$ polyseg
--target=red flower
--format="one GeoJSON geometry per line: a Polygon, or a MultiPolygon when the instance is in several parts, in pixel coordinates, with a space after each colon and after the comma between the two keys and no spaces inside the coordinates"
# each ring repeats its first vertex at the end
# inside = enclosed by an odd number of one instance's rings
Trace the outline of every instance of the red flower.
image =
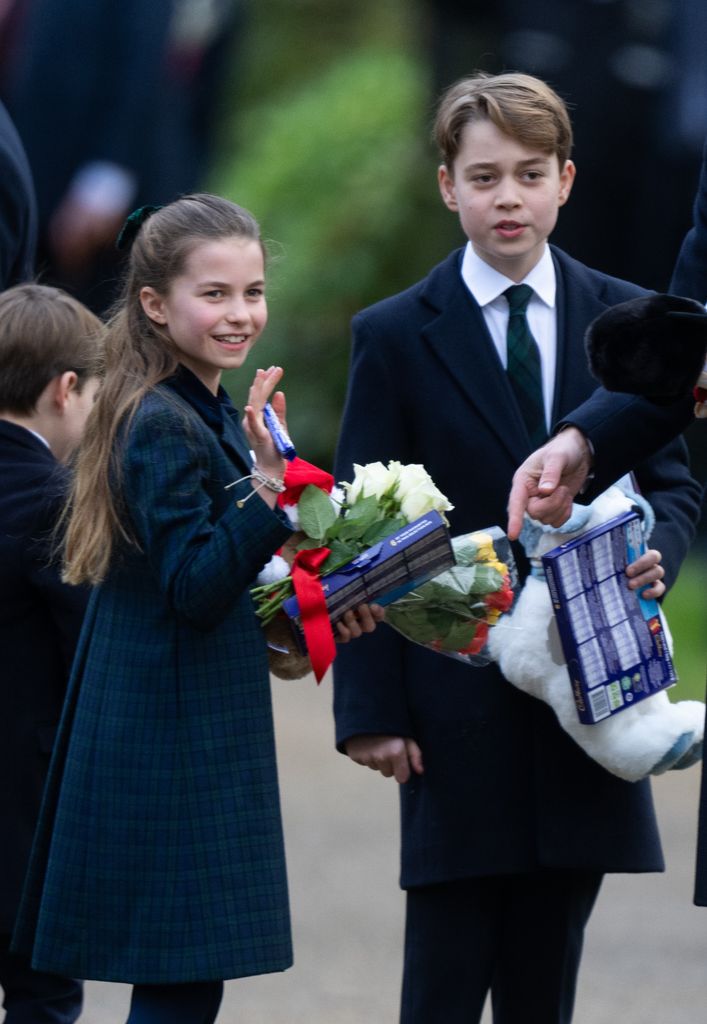
{"type": "Polygon", "coordinates": [[[326,472],[300,458],[296,458],[287,463],[284,482],[287,489],[278,496],[278,502],[280,506],[293,505],[298,502],[302,492],[308,485],[313,485],[330,494],[334,484],[334,477],[326,472]]]}
{"type": "Polygon", "coordinates": [[[484,603],[489,608],[496,609],[502,612],[506,611],[511,607],[514,597],[509,577],[505,576],[501,589],[493,593],[484,596],[484,603]]]}
{"type": "Polygon", "coordinates": [[[488,637],[489,627],[486,622],[481,622],[478,626],[471,642],[459,653],[471,655],[478,654],[486,644],[488,637]]]}

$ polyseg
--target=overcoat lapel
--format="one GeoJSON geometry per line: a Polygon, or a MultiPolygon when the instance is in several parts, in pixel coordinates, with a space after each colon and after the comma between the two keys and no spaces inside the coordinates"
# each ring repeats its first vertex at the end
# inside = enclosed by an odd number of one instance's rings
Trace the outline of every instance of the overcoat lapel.
{"type": "Polygon", "coordinates": [[[598,387],[600,383],[592,378],[588,365],[584,342],[585,331],[591,321],[605,310],[612,303],[607,302],[602,289],[598,291],[596,280],[591,281],[584,267],[561,252],[551,247],[556,272],[557,292],[556,304],[557,316],[557,334],[556,373],[552,412],[552,425],[586,399],[587,387],[598,387]]]}
{"type": "Polygon", "coordinates": [[[230,409],[226,408],[224,412],[224,429],[220,441],[222,446],[234,463],[246,473],[250,473],[252,468],[252,459],[246,438],[241,425],[239,412],[234,408],[230,409]]]}
{"type": "Polygon", "coordinates": [[[531,447],[526,427],[496,349],[486,327],[482,311],[462,282],[460,271],[460,253],[456,252],[430,274],[420,298],[440,313],[422,329],[423,339],[482,418],[517,465],[524,460],[531,447]]]}

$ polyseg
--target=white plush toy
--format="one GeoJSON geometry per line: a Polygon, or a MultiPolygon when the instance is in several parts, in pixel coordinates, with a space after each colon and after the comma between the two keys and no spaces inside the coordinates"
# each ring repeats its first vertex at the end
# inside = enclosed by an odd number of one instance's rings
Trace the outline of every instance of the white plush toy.
{"type": "Polygon", "coordinates": [[[646,538],[652,528],[654,516],[646,501],[613,486],[588,506],[575,505],[573,515],[559,531],[527,519],[520,538],[534,567],[512,610],[490,631],[488,649],[507,679],[523,691],[546,702],[553,708],[561,725],[586,753],[610,772],[628,781],[634,781],[672,769],[688,767],[701,758],[705,713],[704,703],[696,701],[671,702],[665,691],[661,691],[595,724],[584,724],[579,721],[547,584],[542,574],[541,554],[639,504],[644,509],[644,527],[646,538]]]}

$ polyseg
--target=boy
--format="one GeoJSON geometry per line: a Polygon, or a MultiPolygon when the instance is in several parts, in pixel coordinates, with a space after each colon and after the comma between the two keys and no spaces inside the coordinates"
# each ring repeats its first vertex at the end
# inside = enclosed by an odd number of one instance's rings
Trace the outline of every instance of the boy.
{"type": "MultiPolygon", "coordinates": [[[[469,1024],[480,1019],[487,991],[491,990],[495,1024],[566,1024],[571,1018],[584,930],[605,871],[655,871],[664,868],[648,783],[626,784],[592,763],[562,732],[549,708],[510,686],[494,665],[477,670],[410,645],[391,630],[382,630],[339,654],[334,668],[337,745],[353,759],[401,782],[402,885],[408,892],[401,1020],[406,1024],[469,1024]]],[[[392,459],[423,463],[455,507],[451,522],[455,534],[503,522],[512,473],[554,421],[594,390],[582,346],[584,328],[604,308],[644,291],[585,267],[546,243],[574,181],[571,125],[563,101],[543,82],[520,73],[465,78],[446,91],[438,110],[434,131],[443,159],[438,175],[443,202],[459,219],[469,242],[411,288],[354,317],[352,368],[336,467],[338,478],[349,478],[352,463],[392,459]],[[519,295],[506,291],[519,283],[530,286],[519,295]]],[[[699,488],[689,475],[684,447],[677,441],[636,472],[657,516],[652,544],[663,552],[666,583],[672,582],[692,536],[698,512],[699,488]]],[[[516,552],[522,574],[528,569],[521,551],[516,552]]]]}
{"type": "Polygon", "coordinates": [[[65,465],[78,441],[98,386],[101,322],[76,300],[57,289],[25,283],[0,294],[0,602],[0,774],[4,781],[0,795],[0,976],[7,1022],[75,1022],[81,1011],[82,991],[80,982],[32,970],[26,958],[9,952],[10,938],[22,888],[55,731],[87,597],[85,590],[63,584],[54,551],[54,532],[66,492],[68,472],[65,465]]]}

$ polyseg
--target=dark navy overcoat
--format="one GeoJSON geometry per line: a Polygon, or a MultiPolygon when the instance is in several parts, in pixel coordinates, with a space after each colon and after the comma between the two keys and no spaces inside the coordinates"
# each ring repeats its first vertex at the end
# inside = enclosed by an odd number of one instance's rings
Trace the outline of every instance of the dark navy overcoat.
{"type": "Polygon", "coordinates": [[[266,647],[248,590],[256,574],[290,533],[283,518],[256,496],[238,509],[235,490],[224,487],[251,470],[245,439],[230,402],[216,400],[185,370],[173,389],[161,384],[143,400],[126,434],[122,459],[125,521],[140,545],[120,550],[104,583],[93,594],[78,646],[16,936],[18,947],[31,946],[35,967],[76,977],[139,983],[161,983],[228,978],[284,970],[292,960],[288,904],[266,647]]]}
{"type": "MultiPolygon", "coordinates": [[[[421,747],[426,771],[402,786],[402,885],[408,887],[488,875],[531,872],[543,868],[649,872],[664,866],[648,782],[629,784],[605,772],[563,733],[550,707],[509,685],[494,665],[477,669],[427,651],[384,627],[341,650],[334,665],[337,742],[364,733],[415,737],[421,747]]],[[[504,523],[512,473],[532,450],[523,420],[480,309],[461,280],[458,250],[413,288],[365,310],[355,318],[352,369],[336,468],[338,479],[350,479],[352,463],[395,460],[423,464],[455,507],[449,515],[453,535],[504,523]]],[[[558,420],[595,390],[584,353],[583,336],[588,323],[609,306],[642,293],[642,289],[591,270],[553,248],[557,282],[557,364],[553,419],[558,420]]],[[[678,440],[636,469],[640,485],[656,511],[657,523],[652,543],[663,552],[668,584],[672,582],[693,535],[701,490],[688,473],[683,442],[678,440]]]]}
{"type": "Polygon", "coordinates": [[[63,584],[57,559],[52,558],[53,532],[66,498],[68,473],[41,439],[23,427],[0,418],[0,652],[0,851],[0,934],[9,935],[13,927],[36,826],[55,733],[59,721],[73,656],[88,596],[87,589],[63,584]]]}

